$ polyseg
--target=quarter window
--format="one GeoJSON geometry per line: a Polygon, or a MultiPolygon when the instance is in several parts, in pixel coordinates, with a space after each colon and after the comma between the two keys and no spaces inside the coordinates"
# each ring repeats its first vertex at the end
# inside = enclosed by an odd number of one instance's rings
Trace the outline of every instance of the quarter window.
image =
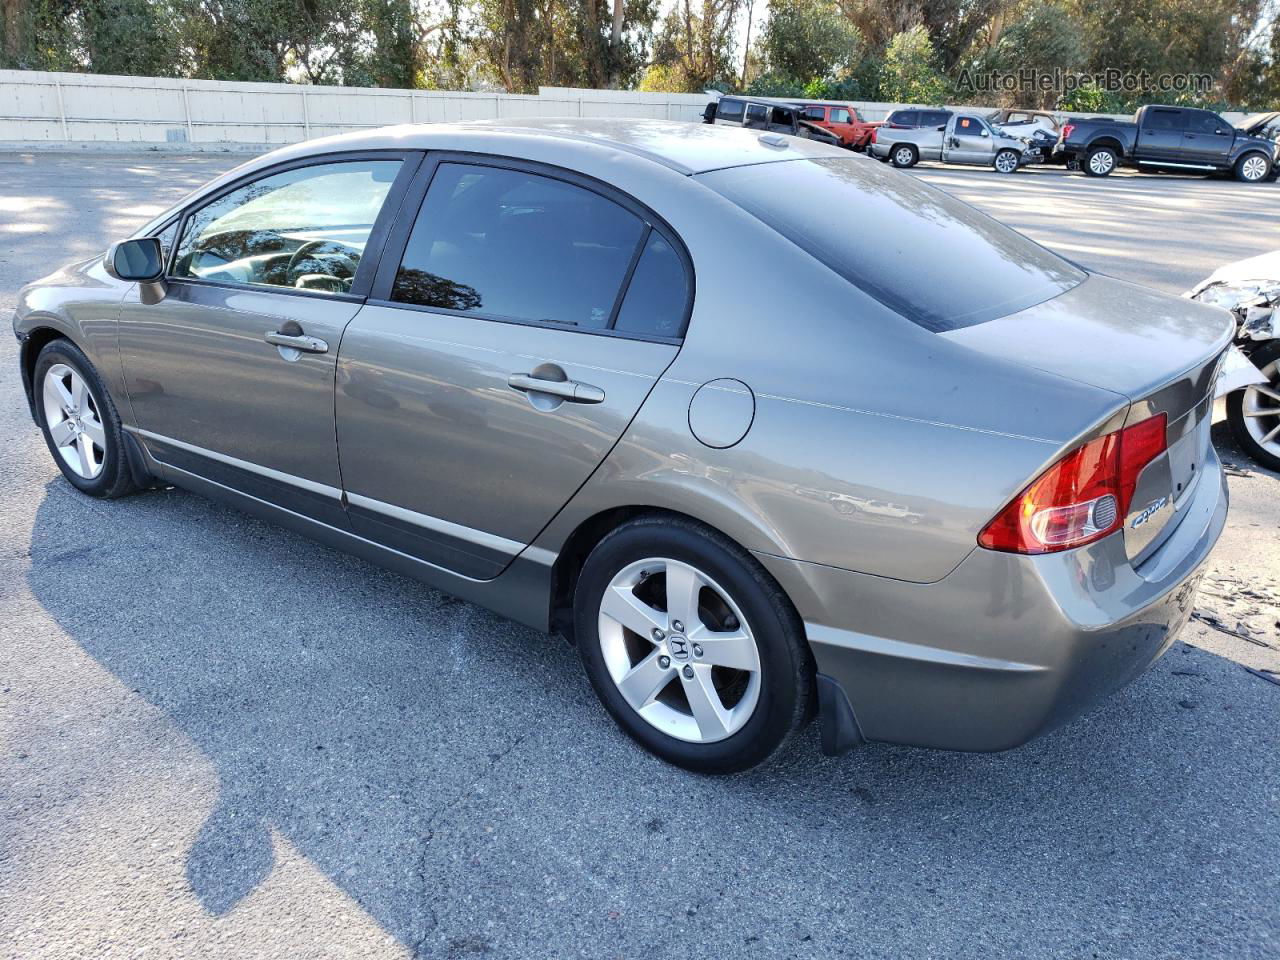
{"type": "Polygon", "coordinates": [[[745,104],[741,101],[729,99],[721,99],[718,105],[717,118],[721,120],[735,122],[741,122],[743,118],[745,104]]]}
{"type": "Polygon", "coordinates": [[[174,276],[269,287],[282,287],[326,294],[349,292],[371,231],[401,165],[399,159],[339,162],[298,168],[268,176],[232,191],[191,214],[185,223],[173,270],[174,276]]]}
{"type": "Polygon", "coordinates": [[[609,327],[618,295],[646,226],[637,216],[602,195],[564,181],[510,169],[443,162],[437,169],[412,231],[391,292],[394,301],[496,317],[597,329],[609,327]]]}
{"type": "Polygon", "coordinates": [[[616,320],[615,328],[619,331],[656,337],[673,338],[681,335],[687,301],[687,285],[682,258],[665,238],[656,231],[651,231],[641,258],[638,262],[616,320]]]}

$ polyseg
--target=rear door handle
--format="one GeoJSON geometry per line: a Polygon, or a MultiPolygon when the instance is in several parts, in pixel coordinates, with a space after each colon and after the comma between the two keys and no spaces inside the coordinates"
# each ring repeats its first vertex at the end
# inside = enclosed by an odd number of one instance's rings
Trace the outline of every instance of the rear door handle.
{"type": "Polygon", "coordinates": [[[290,348],[305,352],[322,354],[328,352],[329,347],[327,342],[318,338],[304,335],[293,335],[274,331],[265,333],[264,339],[268,343],[281,347],[290,348]]]}
{"type": "Polygon", "coordinates": [[[558,381],[535,377],[529,374],[512,374],[508,379],[508,386],[517,391],[539,393],[559,397],[570,402],[583,403],[601,403],[605,398],[605,391],[595,386],[570,380],[558,381]]]}

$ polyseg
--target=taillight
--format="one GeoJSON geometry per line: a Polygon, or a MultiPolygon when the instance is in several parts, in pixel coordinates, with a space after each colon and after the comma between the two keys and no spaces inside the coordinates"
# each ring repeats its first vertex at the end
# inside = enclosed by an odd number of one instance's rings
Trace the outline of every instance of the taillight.
{"type": "Polygon", "coordinates": [[[1069,138],[1074,130],[1074,124],[1064,124],[1061,130],[1061,136],[1064,141],[1069,138]]]}
{"type": "Polygon", "coordinates": [[[1126,428],[1095,439],[1070,452],[1037,478],[987,525],[978,537],[979,545],[989,549],[1028,554],[1049,553],[1081,546],[1110,534],[1123,524],[1141,471],[1166,449],[1167,416],[1162,413],[1126,428]]]}
{"type": "Polygon", "coordinates": [[[878,142],[877,137],[877,128],[873,128],[870,132],[870,142],[874,144],[878,142]]]}

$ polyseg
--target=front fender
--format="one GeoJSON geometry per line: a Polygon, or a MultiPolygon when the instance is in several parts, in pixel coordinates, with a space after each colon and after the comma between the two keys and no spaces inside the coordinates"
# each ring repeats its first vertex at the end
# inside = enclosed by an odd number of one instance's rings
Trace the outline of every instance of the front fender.
{"type": "Polygon", "coordinates": [[[20,342],[20,361],[24,388],[30,404],[35,390],[31,377],[36,355],[54,337],[64,337],[75,343],[92,362],[123,414],[127,409],[127,395],[119,357],[117,327],[121,302],[130,285],[109,276],[102,265],[101,256],[63,268],[19,291],[13,329],[20,342]]]}

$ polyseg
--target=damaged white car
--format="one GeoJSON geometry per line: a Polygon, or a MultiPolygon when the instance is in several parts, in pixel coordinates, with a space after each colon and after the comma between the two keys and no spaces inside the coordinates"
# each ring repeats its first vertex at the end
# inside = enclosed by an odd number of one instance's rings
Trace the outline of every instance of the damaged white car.
{"type": "Polygon", "coordinates": [[[1273,469],[1280,470],[1280,254],[1280,250],[1224,266],[1186,294],[1190,298],[1229,309],[1237,319],[1236,347],[1249,363],[1232,365],[1233,348],[1222,373],[1220,392],[1226,389],[1228,420],[1238,441],[1256,461],[1273,469]]]}

